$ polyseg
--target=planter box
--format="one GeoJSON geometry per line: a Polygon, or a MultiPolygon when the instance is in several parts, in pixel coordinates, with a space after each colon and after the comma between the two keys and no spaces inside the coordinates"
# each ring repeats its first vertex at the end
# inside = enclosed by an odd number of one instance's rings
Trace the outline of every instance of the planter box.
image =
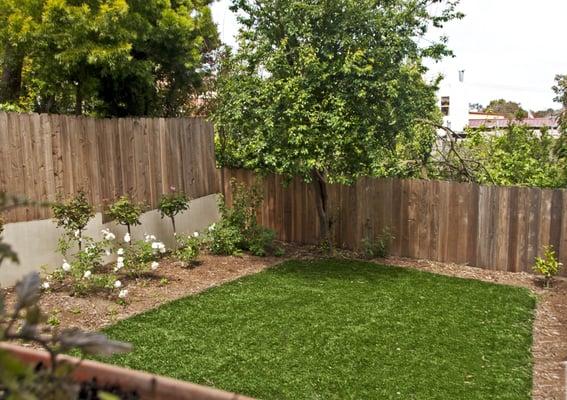
{"type": "MultiPolygon", "coordinates": [[[[148,400],[253,400],[252,398],[211,388],[173,379],[93,361],[83,360],[75,370],[72,376],[78,382],[90,381],[94,378],[102,384],[116,385],[126,391],[136,391],[142,399],[148,400]]],[[[8,343],[0,343],[0,348],[6,350],[25,363],[36,364],[41,362],[49,366],[49,355],[44,351],[40,351],[8,343]]],[[[76,364],[80,359],[61,355],[60,359],[76,364]]]]}

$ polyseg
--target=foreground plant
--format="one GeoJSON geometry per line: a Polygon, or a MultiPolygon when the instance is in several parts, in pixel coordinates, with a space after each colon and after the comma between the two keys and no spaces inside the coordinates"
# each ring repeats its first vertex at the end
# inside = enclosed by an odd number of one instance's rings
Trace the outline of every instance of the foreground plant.
{"type": "Polygon", "coordinates": [[[41,282],[39,274],[34,272],[24,277],[15,287],[16,295],[16,301],[13,310],[8,311],[2,307],[0,311],[0,341],[14,341],[37,344],[49,353],[50,359],[49,365],[37,368],[31,365],[26,365],[17,360],[4,350],[0,349],[0,388],[9,399],[63,400],[76,398],[79,390],[79,385],[71,379],[71,374],[76,366],[59,361],[59,355],[74,349],[80,350],[82,354],[107,355],[129,351],[131,347],[125,343],[109,340],[106,336],[98,333],[89,333],[75,328],[67,329],[60,329],[56,326],[47,324],[48,319],[41,311],[38,304],[41,294],[41,282]]]}
{"type": "MultiPolygon", "coordinates": [[[[50,361],[48,366],[39,366],[25,365],[6,351],[0,348],[0,396],[7,399],[42,400],[69,400],[77,398],[79,385],[71,379],[71,373],[75,366],[60,362],[59,354],[78,348],[83,354],[109,355],[129,351],[131,345],[110,340],[104,335],[96,333],[90,333],[77,329],[61,329],[51,319],[51,325],[46,323],[48,319],[41,311],[39,304],[42,286],[46,290],[50,286],[42,283],[38,273],[34,272],[25,276],[15,287],[16,300],[12,310],[8,311],[5,307],[4,295],[0,292],[0,341],[13,341],[38,344],[49,353],[50,361]]],[[[27,203],[0,192],[0,212],[27,203]]],[[[9,259],[17,262],[17,255],[3,243],[0,236],[0,268],[3,261],[9,259]]],[[[0,220],[0,233],[3,226],[0,220]]],[[[102,399],[105,394],[99,393],[102,399]]]]}
{"type": "MultiPolygon", "coordinates": [[[[57,226],[63,228],[67,237],[75,240],[80,250],[82,249],[83,233],[89,221],[94,215],[94,208],[89,203],[85,192],[80,189],[73,198],[53,204],[51,208],[52,209],[57,226]]],[[[66,252],[69,248],[60,243],[61,252],[66,252]]]]}
{"type": "Polygon", "coordinates": [[[536,257],[535,263],[532,268],[534,272],[543,275],[544,279],[544,283],[545,287],[550,287],[552,283],[553,278],[559,271],[563,265],[557,258],[553,246],[549,245],[544,247],[544,254],[543,258],[539,257],[536,257]]]}

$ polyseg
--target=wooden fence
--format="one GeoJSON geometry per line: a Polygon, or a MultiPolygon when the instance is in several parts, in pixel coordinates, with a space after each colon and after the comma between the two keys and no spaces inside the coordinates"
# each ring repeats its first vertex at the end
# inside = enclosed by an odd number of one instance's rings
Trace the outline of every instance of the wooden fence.
{"type": "MultiPolygon", "coordinates": [[[[536,255],[541,255],[543,246],[551,243],[556,249],[560,260],[567,265],[567,211],[567,191],[511,187],[483,186],[475,184],[435,181],[366,178],[351,186],[330,185],[330,204],[334,238],[339,246],[347,248],[359,248],[363,238],[389,229],[394,237],[391,249],[392,255],[466,264],[487,268],[512,271],[530,271],[536,255]]],[[[313,188],[296,179],[287,187],[282,186],[283,180],[277,176],[269,176],[263,181],[265,201],[259,217],[262,223],[274,229],[281,240],[304,243],[315,243],[319,235],[313,188]]],[[[254,174],[241,170],[224,170],[222,174],[223,191],[230,202],[229,180],[233,178],[249,184],[255,180],[254,174]]]]}
{"type": "MultiPolygon", "coordinates": [[[[160,195],[174,186],[194,198],[223,191],[230,202],[229,181],[231,177],[250,183],[255,179],[254,174],[240,170],[219,170],[215,168],[212,124],[200,119],[125,118],[121,119],[99,119],[69,116],[8,113],[0,113],[0,191],[22,195],[35,200],[56,200],[57,196],[68,197],[81,188],[86,190],[92,203],[99,207],[123,194],[127,194],[155,209],[160,195]]],[[[482,267],[513,271],[529,271],[535,257],[541,254],[544,245],[551,244],[557,250],[560,261],[567,264],[567,211],[567,192],[563,190],[547,190],[526,188],[484,186],[451,182],[365,178],[352,186],[330,185],[330,204],[334,238],[338,245],[348,248],[359,248],[363,238],[389,229],[394,237],[391,250],[393,255],[460,263],[482,267]]],[[[282,177],[270,176],[264,180],[265,202],[260,214],[260,222],[276,230],[280,239],[300,243],[316,243],[318,236],[318,224],[312,187],[296,179],[284,188],[282,177]]],[[[51,213],[45,208],[26,207],[12,211],[3,216],[10,222],[49,218],[51,213]]]]}
{"type": "MultiPolygon", "coordinates": [[[[123,194],[130,194],[135,200],[146,202],[151,209],[156,207],[159,196],[173,186],[194,198],[220,192],[218,172],[215,166],[212,124],[201,119],[126,118],[116,119],[100,119],[59,115],[6,113],[0,112],[0,190],[24,196],[34,200],[54,200],[59,196],[68,197],[81,188],[87,191],[91,203],[99,207],[123,194]]],[[[28,207],[11,211],[5,215],[7,222],[24,221],[51,217],[47,208],[28,207]]]]}

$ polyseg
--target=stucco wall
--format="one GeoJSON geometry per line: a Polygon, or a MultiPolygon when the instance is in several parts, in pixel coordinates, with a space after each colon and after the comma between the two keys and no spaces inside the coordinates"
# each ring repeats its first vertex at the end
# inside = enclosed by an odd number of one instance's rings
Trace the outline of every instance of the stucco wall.
{"type": "MultiPolygon", "coordinates": [[[[0,267],[0,287],[12,286],[20,278],[27,273],[34,270],[39,271],[44,267],[49,271],[60,266],[63,258],[57,252],[57,243],[62,232],[52,220],[35,220],[35,221],[11,223],[6,225],[3,235],[5,242],[11,245],[20,258],[20,265],[7,262],[0,267]]],[[[217,194],[211,195],[192,200],[188,211],[176,217],[177,231],[181,233],[191,233],[195,231],[202,231],[212,223],[217,221],[219,217],[217,202],[217,194]]],[[[173,245],[173,238],[171,224],[168,219],[161,219],[158,210],[153,210],[144,214],[141,219],[142,225],[131,228],[134,240],[143,238],[144,233],[152,234],[169,246],[173,245]]],[[[96,238],[100,238],[100,231],[105,228],[109,228],[118,238],[122,238],[127,229],[112,222],[106,224],[102,224],[102,214],[97,213],[87,227],[85,235],[96,238]]]]}

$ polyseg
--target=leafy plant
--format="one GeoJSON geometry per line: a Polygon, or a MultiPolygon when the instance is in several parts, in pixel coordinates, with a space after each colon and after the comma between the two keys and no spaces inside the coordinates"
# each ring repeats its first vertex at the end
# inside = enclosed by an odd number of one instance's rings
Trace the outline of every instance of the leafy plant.
{"type": "Polygon", "coordinates": [[[38,304],[41,295],[40,290],[41,281],[38,273],[30,273],[16,285],[16,301],[13,310],[9,312],[3,308],[0,309],[0,340],[19,341],[26,343],[35,343],[47,351],[50,356],[50,365],[43,368],[35,368],[24,364],[14,358],[6,351],[0,349],[0,385],[9,395],[9,399],[31,399],[44,400],[75,399],[78,388],[76,383],[71,380],[71,373],[75,366],[60,362],[58,356],[73,349],[77,349],[86,354],[109,355],[122,352],[129,351],[130,346],[124,343],[110,340],[104,335],[96,333],[88,333],[75,328],[67,329],[60,329],[54,318],[48,318],[42,313],[38,304]]]}
{"type": "Polygon", "coordinates": [[[363,239],[362,242],[362,248],[364,256],[369,259],[376,258],[385,258],[389,255],[391,243],[394,237],[388,228],[384,228],[380,234],[374,237],[370,236],[363,239]]]}
{"type": "Polygon", "coordinates": [[[94,210],[93,206],[89,204],[86,194],[83,190],[79,190],[75,196],[71,199],[53,204],[51,208],[52,209],[57,226],[64,228],[67,238],[74,238],[77,243],[80,251],[82,248],[82,241],[83,232],[90,219],[94,216],[94,210]]]}
{"type": "Polygon", "coordinates": [[[209,244],[209,250],[214,254],[234,255],[244,250],[256,255],[263,256],[275,252],[274,241],[276,233],[272,230],[258,225],[257,218],[258,209],[263,201],[263,196],[261,183],[257,182],[250,187],[231,179],[232,207],[228,207],[222,195],[219,200],[219,208],[221,215],[221,220],[210,229],[208,234],[209,244]]]}
{"type": "Polygon", "coordinates": [[[242,251],[242,243],[244,242],[244,238],[239,228],[221,220],[220,222],[211,226],[208,235],[208,248],[210,252],[216,255],[239,255],[242,251]]]}
{"type": "MultiPolygon", "coordinates": [[[[166,252],[165,245],[161,242],[150,240],[147,235],[146,240],[134,242],[124,250],[123,259],[124,272],[134,275],[140,275],[157,269],[159,265],[158,261],[166,252]]],[[[121,263],[117,263],[117,267],[119,267],[121,263]]]]}
{"type": "Polygon", "coordinates": [[[141,225],[140,218],[144,209],[144,205],[135,203],[127,196],[122,196],[110,206],[107,212],[110,218],[114,219],[120,224],[127,227],[128,234],[131,235],[131,226],[141,225]]]}
{"type": "Polygon", "coordinates": [[[193,235],[176,235],[177,245],[177,249],[175,253],[175,257],[186,265],[188,266],[194,263],[200,254],[200,250],[202,243],[199,235],[196,231],[193,235]]]}
{"type": "Polygon", "coordinates": [[[276,235],[274,230],[262,226],[256,225],[247,230],[250,235],[247,241],[247,246],[250,253],[256,256],[262,256],[262,257],[275,252],[275,249],[273,245],[276,235]]]}
{"type": "Polygon", "coordinates": [[[158,206],[160,213],[162,218],[169,217],[171,221],[174,233],[174,234],[178,233],[176,231],[175,216],[180,213],[188,209],[190,200],[184,193],[178,193],[174,192],[170,194],[164,194],[160,199],[158,206]]]}
{"type": "MultiPolygon", "coordinates": [[[[103,261],[103,256],[110,253],[111,244],[109,240],[96,241],[89,238],[85,238],[85,248],[74,255],[71,261],[64,261],[61,267],[53,272],[49,277],[55,282],[69,287],[72,294],[79,295],[83,295],[102,290],[113,290],[116,279],[115,275],[107,272],[104,268],[103,261]]],[[[59,241],[64,244],[64,239],[59,241]]]]}
{"type": "Polygon", "coordinates": [[[549,245],[544,247],[544,254],[543,258],[539,257],[536,257],[535,263],[533,267],[532,266],[533,271],[544,276],[544,281],[545,287],[550,287],[553,278],[559,271],[562,267],[563,264],[558,261],[553,246],[549,245]]]}

